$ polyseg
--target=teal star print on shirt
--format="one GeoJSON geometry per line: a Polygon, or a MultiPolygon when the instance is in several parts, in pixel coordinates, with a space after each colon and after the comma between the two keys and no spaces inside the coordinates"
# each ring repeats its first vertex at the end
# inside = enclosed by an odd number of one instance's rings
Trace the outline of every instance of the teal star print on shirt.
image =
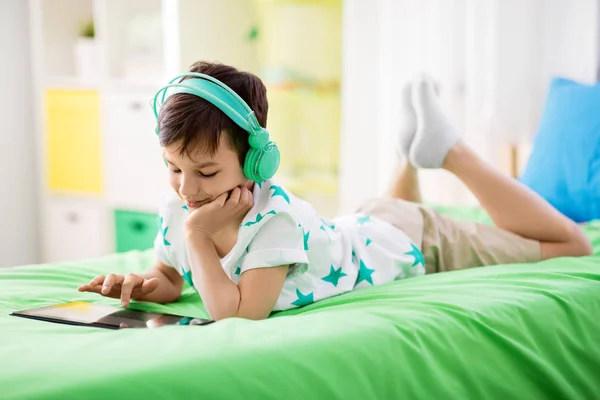
{"type": "Polygon", "coordinates": [[[420,250],[413,244],[411,242],[412,251],[404,253],[407,255],[412,255],[415,259],[414,264],[413,262],[412,267],[416,266],[420,264],[424,266],[424,257],[420,250]]]}
{"type": "Polygon", "coordinates": [[[290,204],[290,200],[289,197],[285,191],[280,186],[272,185],[269,190],[273,190],[273,194],[271,196],[272,198],[277,196],[281,196],[288,204],[290,204]]]}
{"type": "Polygon", "coordinates": [[[257,215],[255,219],[255,221],[250,221],[244,224],[244,226],[250,226],[258,223],[267,215],[271,214],[275,214],[277,213],[273,210],[272,210],[268,212],[264,215],[264,216],[259,213],[257,215]]]}
{"type": "Polygon", "coordinates": [[[335,230],[335,224],[333,224],[329,225],[323,218],[320,218],[321,222],[326,226],[330,228],[331,230],[335,230]]]}
{"type": "Polygon", "coordinates": [[[368,246],[371,242],[372,244],[372,240],[370,238],[366,238],[366,242],[365,246],[368,246]]]}
{"type": "Polygon", "coordinates": [[[339,279],[343,277],[348,275],[342,272],[342,267],[335,269],[333,265],[330,266],[330,274],[322,278],[323,281],[328,282],[332,284],[337,287],[339,279]]]}
{"type": "Polygon", "coordinates": [[[180,320],[179,319],[178,325],[182,326],[186,326],[189,325],[189,324],[193,318],[191,317],[186,317],[180,320]]]}
{"type": "Polygon", "coordinates": [[[360,266],[357,280],[355,285],[358,285],[361,281],[366,281],[372,285],[373,285],[372,277],[371,276],[375,271],[375,270],[367,268],[363,261],[361,259],[360,261],[360,266]]]}
{"type": "Polygon", "coordinates": [[[357,224],[362,225],[365,223],[370,221],[370,216],[361,216],[357,218],[357,224]]]}
{"type": "Polygon", "coordinates": [[[193,281],[192,280],[191,271],[185,271],[183,267],[181,267],[181,274],[183,278],[189,285],[189,286],[194,287],[193,281]]]}
{"type": "Polygon", "coordinates": [[[261,187],[262,189],[262,182],[256,182],[256,183],[260,189],[261,187]]]}
{"type": "MultiPolygon", "coordinates": [[[[236,270],[235,268],[234,274],[240,276],[241,274],[241,269],[238,264],[237,266],[236,264],[236,270]]],[[[244,254],[248,254],[250,251],[249,247],[251,246],[249,245],[248,245],[245,250],[244,254]]]]}
{"type": "Polygon", "coordinates": [[[326,229],[325,225],[321,225],[320,229],[324,231],[324,232],[327,236],[329,240],[330,243],[331,241],[331,236],[330,238],[329,234],[326,229]]]}
{"type": "Polygon", "coordinates": [[[315,301],[314,300],[313,296],[314,292],[310,292],[309,294],[305,295],[300,292],[299,289],[296,289],[296,294],[299,298],[290,304],[300,307],[308,305],[313,303],[315,301]]]}
{"type": "Polygon", "coordinates": [[[160,217],[160,223],[163,240],[163,244],[166,246],[170,246],[170,242],[167,241],[166,236],[168,229],[168,227],[162,228],[163,224],[163,219],[164,218],[160,217]]]}
{"type": "Polygon", "coordinates": [[[303,228],[302,229],[304,241],[304,249],[305,251],[309,250],[308,246],[308,242],[310,235],[310,231],[305,232],[303,228]]]}
{"type": "Polygon", "coordinates": [[[183,205],[182,208],[187,211],[189,211],[189,209],[187,205],[183,205]]]}

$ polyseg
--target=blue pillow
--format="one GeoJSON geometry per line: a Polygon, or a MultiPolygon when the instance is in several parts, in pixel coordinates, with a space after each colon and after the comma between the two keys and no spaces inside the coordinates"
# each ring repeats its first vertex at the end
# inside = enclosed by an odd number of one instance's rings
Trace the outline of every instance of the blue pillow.
{"type": "Polygon", "coordinates": [[[538,193],[565,215],[577,222],[582,222],[600,218],[600,83],[592,86],[561,78],[555,78],[551,84],[544,111],[534,142],[532,153],[520,181],[538,193]]]}

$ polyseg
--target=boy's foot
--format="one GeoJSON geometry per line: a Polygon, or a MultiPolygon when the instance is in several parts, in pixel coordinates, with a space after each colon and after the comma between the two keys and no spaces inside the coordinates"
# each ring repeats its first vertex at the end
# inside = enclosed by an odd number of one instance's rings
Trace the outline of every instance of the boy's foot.
{"type": "Polygon", "coordinates": [[[396,149],[399,155],[403,156],[408,161],[410,148],[416,132],[417,126],[417,120],[412,101],[412,86],[411,82],[407,82],[402,89],[400,101],[400,123],[398,139],[396,145],[396,149]]]}
{"type": "Polygon", "coordinates": [[[440,168],[449,150],[459,141],[460,137],[448,121],[440,108],[434,85],[431,80],[424,77],[413,82],[412,89],[412,99],[417,119],[417,129],[410,148],[409,157],[411,164],[420,168],[440,168]]]}

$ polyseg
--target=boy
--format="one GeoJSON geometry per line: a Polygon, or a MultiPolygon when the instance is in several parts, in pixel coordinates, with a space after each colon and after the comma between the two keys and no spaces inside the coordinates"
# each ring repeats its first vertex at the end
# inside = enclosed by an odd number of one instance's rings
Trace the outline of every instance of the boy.
{"type": "MultiPolygon", "coordinates": [[[[335,218],[332,222],[321,219],[309,204],[295,197],[271,179],[261,182],[249,181],[242,168],[249,146],[249,134],[209,102],[194,94],[180,93],[169,96],[161,107],[158,117],[159,138],[170,172],[170,181],[174,194],[161,209],[161,231],[154,244],[159,261],[145,274],[101,275],[78,289],[120,299],[125,308],[131,299],[163,303],[177,301],[185,280],[198,291],[211,317],[216,320],[232,317],[264,320],[271,311],[303,306],[318,300],[349,291],[408,277],[454,269],[505,263],[530,262],[561,256],[583,256],[591,253],[591,245],[577,225],[562,215],[536,194],[516,181],[499,173],[483,161],[461,141],[440,110],[432,83],[422,77],[403,89],[402,126],[397,146],[405,159],[390,190],[390,198],[374,200],[362,207],[359,214],[335,218]],[[443,168],[455,174],[474,193],[497,227],[455,221],[415,202],[419,199],[416,168],[443,168]]],[[[190,71],[216,78],[237,93],[252,108],[260,126],[266,127],[268,106],[265,87],[258,77],[225,65],[200,62],[194,64],[190,71]]]]}

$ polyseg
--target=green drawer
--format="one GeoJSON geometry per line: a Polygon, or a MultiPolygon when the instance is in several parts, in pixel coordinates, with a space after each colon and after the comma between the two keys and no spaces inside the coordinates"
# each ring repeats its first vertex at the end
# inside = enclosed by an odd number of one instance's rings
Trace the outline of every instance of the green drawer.
{"type": "Polygon", "coordinates": [[[115,210],[116,244],[116,252],[124,252],[132,250],[145,250],[153,247],[154,240],[159,230],[159,219],[157,214],[122,210],[115,210]]]}

